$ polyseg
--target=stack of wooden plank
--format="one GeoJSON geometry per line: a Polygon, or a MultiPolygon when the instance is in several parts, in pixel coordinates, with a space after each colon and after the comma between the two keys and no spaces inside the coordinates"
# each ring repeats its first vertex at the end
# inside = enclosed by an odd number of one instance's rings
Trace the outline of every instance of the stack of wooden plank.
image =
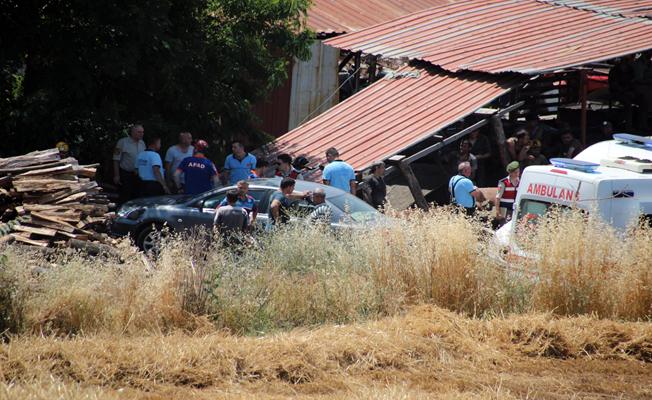
{"type": "Polygon", "coordinates": [[[41,247],[64,244],[71,240],[97,240],[103,237],[93,231],[90,227],[103,223],[111,205],[108,199],[102,194],[99,186],[93,179],[98,165],[80,165],[75,158],[60,159],[58,149],[42,150],[15,157],[0,159],[0,212],[3,224],[0,228],[0,241],[14,241],[41,247]]]}

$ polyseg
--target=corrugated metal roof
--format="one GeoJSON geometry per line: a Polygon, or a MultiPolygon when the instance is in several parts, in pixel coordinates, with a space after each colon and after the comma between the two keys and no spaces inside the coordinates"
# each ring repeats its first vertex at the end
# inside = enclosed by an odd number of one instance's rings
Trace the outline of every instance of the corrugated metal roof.
{"type": "Polygon", "coordinates": [[[325,161],[325,151],[330,147],[336,147],[344,158],[357,170],[363,170],[377,160],[383,160],[418,143],[454,122],[478,109],[522,82],[524,78],[520,75],[510,74],[499,76],[469,72],[458,74],[432,72],[414,67],[403,67],[398,73],[402,75],[414,75],[419,77],[386,78],[375,83],[311,121],[278,138],[268,150],[272,153],[286,152],[296,156],[303,155],[308,157],[312,164],[325,161]]]}
{"type": "Polygon", "coordinates": [[[648,0],[541,0],[546,2],[581,9],[597,12],[628,17],[639,17],[652,18],[652,1],[648,0]]]}
{"type": "Polygon", "coordinates": [[[439,5],[451,4],[455,0],[314,0],[308,12],[308,26],[317,33],[338,33],[353,32],[415,12],[439,5]]]}
{"type": "Polygon", "coordinates": [[[652,48],[652,22],[642,19],[625,18],[555,5],[534,0],[469,0],[422,11],[357,32],[330,39],[324,43],[335,47],[388,57],[424,60],[450,71],[471,70],[495,73],[514,72],[533,74],[601,61],[652,48]]]}

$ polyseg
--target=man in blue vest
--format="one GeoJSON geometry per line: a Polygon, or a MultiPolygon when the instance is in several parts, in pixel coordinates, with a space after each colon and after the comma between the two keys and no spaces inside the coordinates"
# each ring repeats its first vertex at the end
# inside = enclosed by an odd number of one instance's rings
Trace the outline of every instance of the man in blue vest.
{"type": "Polygon", "coordinates": [[[207,191],[219,186],[219,176],[216,168],[214,164],[204,156],[203,152],[208,146],[207,142],[203,140],[198,140],[194,147],[194,152],[193,156],[184,158],[179,165],[174,174],[174,179],[178,188],[181,188],[180,192],[187,194],[199,194],[207,191]],[[181,175],[183,172],[185,179],[182,188],[181,175]]]}
{"type": "Polygon", "coordinates": [[[451,203],[464,208],[466,215],[473,216],[476,210],[476,203],[485,200],[483,195],[469,178],[472,173],[472,168],[470,162],[463,162],[458,165],[458,174],[452,177],[449,182],[449,191],[451,195],[451,203]]]}

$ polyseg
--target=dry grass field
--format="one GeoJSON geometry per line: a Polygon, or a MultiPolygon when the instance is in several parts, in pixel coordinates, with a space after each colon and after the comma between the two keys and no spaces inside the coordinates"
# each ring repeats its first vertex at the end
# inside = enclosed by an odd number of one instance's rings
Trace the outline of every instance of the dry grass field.
{"type": "Polygon", "coordinates": [[[147,261],[124,242],[121,261],[109,255],[92,258],[64,250],[48,253],[6,245],[0,257],[0,329],[5,340],[0,346],[0,398],[71,398],[305,398],[380,399],[652,398],[652,232],[646,227],[633,227],[624,238],[596,221],[575,214],[554,216],[521,233],[522,246],[537,257],[515,260],[508,270],[490,256],[496,251],[479,225],[442,210],[403,216],[389,227],[337,235],[315,228],[290,229],[259,239],[259,246],[234,252],[202,242],[202,235],[168,241],[157,261],[147,261]]]}

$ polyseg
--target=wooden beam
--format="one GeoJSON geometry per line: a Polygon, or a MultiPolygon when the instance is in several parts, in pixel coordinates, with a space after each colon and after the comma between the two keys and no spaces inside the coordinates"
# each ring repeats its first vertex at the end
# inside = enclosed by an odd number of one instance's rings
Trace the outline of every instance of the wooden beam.
{"type": "MultiPolygon", "coordinates": [[[[405,159],[406,163],[411,163],[436,151],[451,143],[461,139],[472,132],[488,124],[490,120],[485,119],[466,128],[461,131],[446,138],[440,142],[428,147],[405,159]]],[[[521,107],[525,103],[521,101],[504,109],[500,110],[493,115],[499,117],[521,107]]]]}
{"type": "Polygon", "coordinates": [[[492,130],[496,136],[496,140],[499,153],[500,160],[505,168],[509,162],[509,158],[505,147],[506,141],[503,124],[500,116],[495,115],[491,117],[491,122],[492,130]]]}
{"type": "Polygon", "coordinates": [[[338,68],[338,72],[342,70],[354,56],[356,54],[352,52],[349,52],[341,62],[339,63],[338,68]]]}
{"type": "Polygon", "coordinates": [[[397,163],[399,169],[407,181],[408,186],[417,206],[422,209],[427,210],[429,207],[427,202],[424,196],[420,185],[411,167],[404,157],[405,156],[394,156],[390,158],[391,162],[397,163]]]}
{"type": "Polygon", "coordinates": [[[355,60],[354,69],[355,73],[354,78],[354,93],[357,93],[359,89],[360,85],[360,78],[361,56],[361,52],[357,52],[356,54],[355,52],[355,60]]]}

